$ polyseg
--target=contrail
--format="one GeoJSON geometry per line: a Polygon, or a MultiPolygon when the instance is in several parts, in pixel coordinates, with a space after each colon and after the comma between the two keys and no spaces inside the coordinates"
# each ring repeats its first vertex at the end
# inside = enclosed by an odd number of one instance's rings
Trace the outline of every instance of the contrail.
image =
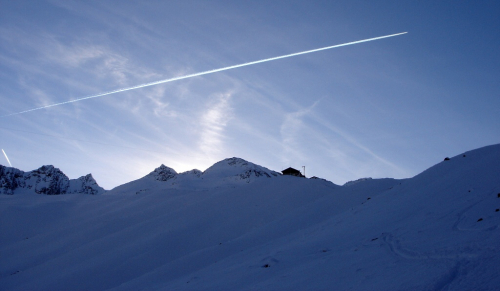
{"type": "Polygon", "coordinates": [[[10,166],[11,168],[12,166],[8,157],[4,150],[2,148],[2,151],[4,155],[10,166]]]}
{"type": "Polygon", "coordinates": [[[242,67],[291,57],[340,47],[387,38],[404,34],[408,32],[404,32],[400,33],[360,40],[341,44],[315,49],[274,57],[245,63],[221,68],[172,78],[157,81],[134,86],[101,93],[94,95],[72,100],[31,109],[19,112],[1,116],[4,117],[21,114],[33,111],[52,107],[61,105],[104,96],[121,92],[142,88],[156,85],[175,81],[218,72],[242,67]]]}

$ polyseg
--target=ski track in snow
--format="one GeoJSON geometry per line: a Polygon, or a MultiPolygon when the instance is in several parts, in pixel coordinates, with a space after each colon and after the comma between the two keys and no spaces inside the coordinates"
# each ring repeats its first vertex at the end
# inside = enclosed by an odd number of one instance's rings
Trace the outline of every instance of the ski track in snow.
{"type": "Polygon", "coordinates": [[[405,259],[414,260],[446,260],[469,259],[474,259],[478,257],[478,255],[474,253],[467,253],[450,251],[448,252],[439,251],[432,253],[428,253],[411,250],[402,246],[400,240],[396,239],[391,233],[383,233],[382,238],[383,242],[389,247],[391,253],[397,256],[405,259]]]}

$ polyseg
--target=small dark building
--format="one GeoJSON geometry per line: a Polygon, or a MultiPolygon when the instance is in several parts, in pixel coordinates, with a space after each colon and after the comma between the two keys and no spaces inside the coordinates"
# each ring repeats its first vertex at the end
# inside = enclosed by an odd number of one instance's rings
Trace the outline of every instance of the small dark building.
{"type": "Polygon", "coordinates": [[[300,171],[290,167],[282,171],[283,176],[284,175],[288,175],[300,177],[305,177],[300,171]]]}

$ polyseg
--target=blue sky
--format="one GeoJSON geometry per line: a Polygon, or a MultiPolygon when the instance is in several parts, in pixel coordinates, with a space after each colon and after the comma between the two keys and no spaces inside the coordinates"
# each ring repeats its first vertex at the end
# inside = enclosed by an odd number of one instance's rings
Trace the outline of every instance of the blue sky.
{"type": "MultiPolygon", "coordinates": [[[[108,189],[143,176],[162,163],[180,172],[195,168],[203,170],[219,160],[236,156],[278,171],[290,166],[300,169],[305,165],[307,176],[317,175],[339,184],[362,177],[410,177],[449,156],[472,149],[500,142],[500,26],[498,1],[67,1],[2,1],[0,6],[0,116],[134,85],[362,39],[408,31],[405,35],[275,61],[7,117],[0,117],[0,146],[8,155],[13,166],[28,171],[51,163],[73,179],[91,172],[100,185],[108,189]]],[[[0,164],[7,165],[6,159],[1,157],[0,164]]]]}

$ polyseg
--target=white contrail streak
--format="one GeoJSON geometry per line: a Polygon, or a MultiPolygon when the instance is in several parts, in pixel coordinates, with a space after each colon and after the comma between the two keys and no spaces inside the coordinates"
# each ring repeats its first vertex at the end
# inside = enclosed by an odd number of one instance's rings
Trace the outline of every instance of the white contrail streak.
{"type": "Polygon", "coordinates": [[[326,47],[310,50],[289,54],[245,63],[221,68],[172,78],[157,81],[115,90],[81,98],[54,104],[44,106],[23,111],[2,116],[4,117],[21,114],[33,111],[52,107],[61,105],[104,96],[116,93],[137,89],[156,85],[175,81],[194,77],[218,72],[237,68],[257,64],[280,59],[311,53],[335,48],[345,46],[387,38],[408,33],[406,32],[383,36],[350,42],[326,47]]]}
{"type": "Polygon", "coordinates": [[[2,148],[2,151],[4,155],[10,166],[11,168],[12,166],[8,157],[4,150],[2,148]]]}

